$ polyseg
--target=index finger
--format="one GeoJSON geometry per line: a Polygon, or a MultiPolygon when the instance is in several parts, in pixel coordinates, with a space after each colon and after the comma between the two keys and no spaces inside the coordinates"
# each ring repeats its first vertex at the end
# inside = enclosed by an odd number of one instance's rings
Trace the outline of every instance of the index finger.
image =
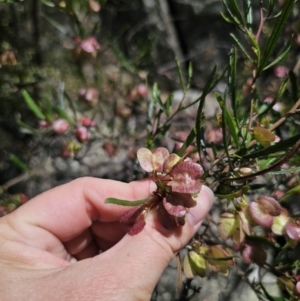
{"type": "Polygon", "coordinates": [[[120,216],[129,209],[128,208],[112,204],[105,204],[105,199],[109,197],[131,200],[136,200],[149,197],[154,189],[155,185],[152,181],[148,180],[126,183],[110,180],[86,177],[75,180],[69,183],[55,188],[41,194],[22,206],[11,214],[11,218],[20,223],[27,223],[39,227],[48,231],[54,235],[63,242],[68,241],[77,236],[89,227],[95,219],[104,222],[111,222],[119,220],[120,216]]]}

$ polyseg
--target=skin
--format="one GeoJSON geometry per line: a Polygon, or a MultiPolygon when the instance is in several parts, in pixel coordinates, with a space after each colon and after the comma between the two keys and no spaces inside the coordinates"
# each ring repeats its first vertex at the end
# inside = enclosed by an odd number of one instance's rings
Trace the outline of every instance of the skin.
{"type": "Polygon", "coordinates": [[[165,230],[157,220],[155,214],[147,214],[146,225],[142,232],[134,236],[126,234],[128,227],[118,222],[120,217],[129,208],[103,203],[108,196],[132,201],[148,197],[155,189],[154,183],[149,180],[134,182],[128,184],[110,180],[90,178],[82,178],[50,190],[34,198],[10,214],[0,218],[0,284],[1,300],[24,300],[28,301],[45,300],[80,300],[84,301],[95,300],[150,300],[151,294],[164,270],[176,252],[186,245],[211,207],[213,197],[210,190],[204,187],[198,197],[198,205],[190,210],[185,226],[175,231],[165,230]],[[102,252],[99,256],[99,248],[102,252]]]}

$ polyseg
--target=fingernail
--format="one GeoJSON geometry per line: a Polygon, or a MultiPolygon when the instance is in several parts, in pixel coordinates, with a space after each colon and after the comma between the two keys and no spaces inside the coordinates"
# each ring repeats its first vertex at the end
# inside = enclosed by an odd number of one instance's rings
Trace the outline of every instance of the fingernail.
{"type": "Polygon", "coordinates": [[[197,204],[195,207],[191,208],[189,213],[188,213],[187,217],[191,225],[195,227],[199,227],[200,226],[203,219],[207,214],[209,211],[212,205],[214,199],[214,195],[211,189],[206,186],[203,185],[200,193],[197,198],[197,204]]]}

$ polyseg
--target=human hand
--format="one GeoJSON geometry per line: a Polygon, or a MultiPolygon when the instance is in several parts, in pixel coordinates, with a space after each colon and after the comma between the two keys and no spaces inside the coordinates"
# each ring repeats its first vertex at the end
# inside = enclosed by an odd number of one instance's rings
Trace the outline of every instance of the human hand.
{"type": "Polygon", "coordinates": [[[147,198],[157,186],[150,180],[134,182],[128,184],[110,180],[90,178],[82,178],[48,191],[34,198],[7,216],[0,218],[0,284],[1,300],[24,300],[28,301],[47,300],[129,300],[149,300],[153,290],[165,268],[176,252],[186,245],[200,225],[201,221],[208,212],[212,204],[213,193],[204,185],[197,199],[197,206],[189,210],[186,224],[174,232],[162,227],[153,214],[147,215],[145,227],[142,232],[134,236],[126,234],[128,227],[118,222],[120,217],[129,208],[103,202],[109,197],[132,200],[147,198]],[[99,256],[99,248],[103,252],[99,256]]]}

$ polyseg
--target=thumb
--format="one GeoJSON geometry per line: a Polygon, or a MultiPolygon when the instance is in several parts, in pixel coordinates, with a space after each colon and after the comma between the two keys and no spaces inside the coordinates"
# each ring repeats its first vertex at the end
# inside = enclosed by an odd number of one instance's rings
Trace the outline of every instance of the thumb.
{"type": "MultiPolygon", "coordinates": [[[[185,225],[176,231],[167,230],[160,224],[155,215],[150,215],[146,222],[145,228],[138,234],[133,236],[125,235],[123,239],[111,249],[100,255],[101,259],[112,263],[116,269],[115,279],[120,283],[126,283],[127,288],[130,290],[130,282],[132,285],[132,294],[136,296],[137,300],[147,300],[147,295],[150,299],[151,294],[164,270],[167,266],[169,262],[180,249],[184,247],[196,232],[200,226],[201,222],[212,206],[213,198],[213,193],[208,187],[202,186],[201,192],[197,198],[197,205],[191,209],[187,216],[185,225]]],[[[135,298],[130,300],[136,300],[135,298]]]]}

